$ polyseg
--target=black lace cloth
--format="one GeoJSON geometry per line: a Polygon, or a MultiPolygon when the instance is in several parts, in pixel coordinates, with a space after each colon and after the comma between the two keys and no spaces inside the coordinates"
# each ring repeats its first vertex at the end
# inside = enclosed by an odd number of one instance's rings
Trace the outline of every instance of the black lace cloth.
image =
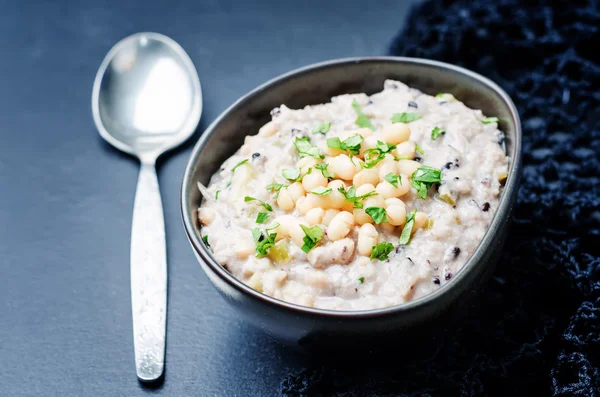
{"type": "Polygon", "coordinates": [[[468,316],[463,326],[435,356],[428,358],[398,357],[390,364],[375,369],[356,361],[354,370],[322,365],[289,376],[282,381],[280,391],[282,396],[482,396],[600,396],[600,100],[600,16],[597,0],[554,1],[480,0],[431,0],[412,10],[406,29],[393,42],[390,54],[435,59],[463,66],[487,76],[503,87],[516,102],[523,124],[523,175],[513,222],[500,263],[482,298],[481,310],[468,316]]]}

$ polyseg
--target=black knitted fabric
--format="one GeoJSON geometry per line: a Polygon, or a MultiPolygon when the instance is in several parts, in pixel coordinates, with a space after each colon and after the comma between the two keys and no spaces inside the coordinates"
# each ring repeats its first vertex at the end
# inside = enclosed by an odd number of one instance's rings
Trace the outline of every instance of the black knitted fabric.
{"type": "Polygon", "coordinates": [[[286,396],[600,396],[600,92],[600,15],[597,2],[592,0],[555,1],[479,0],[432,0],[413,9],[406,28],[393,42],[390,54],[439,60],[463,66],[489,77],[505,89],[516,103],[523,123],[523,155],[524,169],[512,226],[497,270],[481,298],[480,309],[463,320],[464,324],[434,356],[425,359],[406,356],[393,358],[395,363],[378,366],[361,365],[359,356],[351,369],[320,365],[287,377],[281,382],[280,394],[286,396]]]}

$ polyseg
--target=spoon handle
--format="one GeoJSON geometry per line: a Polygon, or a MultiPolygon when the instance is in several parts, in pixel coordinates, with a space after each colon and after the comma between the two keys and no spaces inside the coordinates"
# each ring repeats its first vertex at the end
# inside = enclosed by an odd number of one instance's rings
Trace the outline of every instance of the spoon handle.
{"type": "Polygon", "coordinates": [[[165,231],[162,205],[157,176],[154,165],[142,162],[136,192],[132,224],[130,268],[131,266],[131,285],[134,343],[136,370],[139,380],[143,382],[151,382],[156,380],[162,375],[164,367],[167,297],[167,268],[165,231]]]}

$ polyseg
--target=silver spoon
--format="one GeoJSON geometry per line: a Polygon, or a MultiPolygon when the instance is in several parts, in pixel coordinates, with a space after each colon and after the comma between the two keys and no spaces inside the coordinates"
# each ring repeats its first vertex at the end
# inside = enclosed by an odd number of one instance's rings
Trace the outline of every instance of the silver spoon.
{"type": "Polygon", "coordinates": [[[167,297],[167,276],[166,247],[163,212],[155,166],[156,159],[165,152],[179,145],[192,135],[199,122],[202,109],[202,97],[200,84],[194,65],[184,50],[172,39],[156,33],[138,33],[121,40],[109,52],[99,68],[94,83],[92,97],[93,118],[101,136],[114,147],[139,158],[141,165],[133,211],[130,258],[132,305],[135,357],[137,377],[143,382],[151,382],[159,379],[164,370],[167,297]]]}

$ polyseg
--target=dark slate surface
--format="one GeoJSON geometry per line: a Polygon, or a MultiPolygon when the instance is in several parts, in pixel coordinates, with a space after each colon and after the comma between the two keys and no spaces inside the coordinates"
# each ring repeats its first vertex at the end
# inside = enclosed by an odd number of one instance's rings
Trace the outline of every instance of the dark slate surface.
{"type": "Polygon", "coordinates": [[[168,337],[166,379],[161,388],[146,390],[136,380],[133,359],[129,288],[129,236],[138,163],[110,149],[98,137],[91,118],[90,97],[93,78],[104,55],[115,42],[128,34],[146,30],[162,32],[174,38],[188,51],[199,72],[205,100],[201,125],[204,129],[217,115],[242,94],[268,79],[309,63],[340,57],[384,54],[407,13],[409,2],[387,1],[370,2],[368,9],[361,1],[193,1],[169,2],[37,1],[3,2],[0,17],[0,349],[0,396],[140,396],[152,394],[164,396],[277,396],[281,380],[304,367],[304,360],[243,323],[219,296],[198,265],[187,242],[180,219],[178,197],[183,170],[191,148],[189,144],[162,163],[159,171],[166,221],[169,269],[168,337]]]}

